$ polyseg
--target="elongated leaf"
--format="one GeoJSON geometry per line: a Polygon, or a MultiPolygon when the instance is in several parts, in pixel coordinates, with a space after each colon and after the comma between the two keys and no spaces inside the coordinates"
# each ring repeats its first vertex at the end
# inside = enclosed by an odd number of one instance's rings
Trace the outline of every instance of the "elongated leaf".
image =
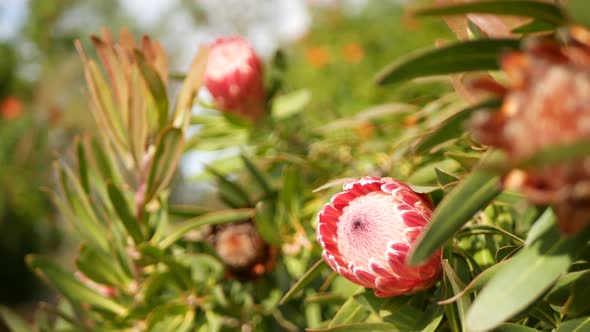
{"type": "Polygon", "coordinates": [[[494,332],[535,332],[539,330],[533,328],[521,325],[510,323],[505,323],[498,326],[495,330],[494,328],[494,332]]]}
{"type": "Polygon", "coordinates": [[[190,117],[193,101],[202,85],[204,73],[207,63],[209,47],[201,47],[198,53],[194,59],[189,70],[179,93],[173,117],[173,124],[178,127],[185,129],[187,128],[190,121],[190,117]]]}
{"type": "Polygon", "coordinates": [[[538,19],[557,26],[567,23],[567,18],[565,14],[559,6],[548,3],[542,3],[538,1],[528,0],[496,0],[494,1],[483,1],[472,3],[467,3],[438,6],[434,6],[420,9],[413,11],[413,15],[424,16],[443,16],[460,15],[472,13],[489,14],[506,15],[528,17],[538,19]]]}
{"type": "Polygon", "coordinates": [[[153,98],[158,112],[158,120],[159,128],[162,129],[167,125],[168,115],[169,108],[166,87],[163,80],[159,75],[159,74],[145,59],[142,53],[138,49],[135,52],[135,57],[138,62],[140,71],[153,98]]]}
{"type": "Polygon", "coordinates": [[[564,274],[574,260],[575,256],[585,245],[590,229],[569,238],[562,237],[555,225],[555,216],[549,208],[544,214],[543,222],[552,226],[539,235],[532,244],[521,249],[492,279],[483,289],[474,302],[467,316],[467,327],[473,331],[487,331],[497,326],[527,307],[553,285],[560,275],[564,274]],[[493,306],[494,310],[490,310],[493,306]]]}
{"type": "Polygon", "coordinates": [[[237,209],[235,210],[218,211],[205,214],[185,221],[175,225],[173,229],[168,236],[163,239],[159,244],[159,248],[166,248],[181,238],[188,232],[194,229],[207,225],[214,225],[233,222],[242,221],[252,218],[255,214],[254,209],[237,209]]]}
{"type": "Polygon", "coordinates": [[[183,149],[184,140],[182,130],[178,128],[170,127],[163,130],[158,139],[156,145],[156,150],[152,162],[148,179],[147,186],[145,203],[147,203],[169,184],[179,162],[183,149]]]}
{"type": "Polygon", "coordinates": [[[83,143],[79,140],[77,140],[76,148],[77,150],[78,168],[78,172],[80,179],[81,185],[86,193],[89,194],[90,190],[88,171],[88,163],[83,143]]]}
{"type": "Polygon", "coordinates": [[[41,257],[30,255],[27,258],[27,262],[31,268],[41,275],[63,295],[71,301],[79,303],[87,303],[91,305],[111,312],[121,316],[127,314],[127,309],[114,301],[92,290],[74,277],[72,273],[66,271],[51,261],[41,257]]]}
{"type": "Polygon", "coordinates": [[[441,144],[458,137],[465,133],[465,128],[463,128],[464,122],[472,116],[477,111],[483,109],[497,109],[501,104],[501,102],[497,100],[488,100],[460,111],[445,120],[436,127],[434,128],[418,141],[416,145],[413,146],[413,151],[418,154],[423,153],[441,144]]]}
{"type": "Polygon", "coordinates": [[[590,328],[590,317],[582,317],[563,322],[555,331],[556,332],[584,332],[589,330],[590,328]]]}
{"type": "Polygon", "coordinates": [[[272,201],[259,201],[256,206],[256,215],[254,219],[256,226],[258,232],[263,239],[268,243],[275,245],[281,245],[283,241],[279,235],[280,231],[278,226],[276,223],[275,212],[275,208],[272,201]]]}
{"type": "Polygon", "coordinates": [[[350,323],[326,328],[312,329],[306,329],[306,331],[311,332],[392,332],[401,331],[392,324],[386,323],[350,323]]]}
{"type": "Polygon", "coordinates": [[[457,293],[452,297],[446,300],[440,301],[439,300],[439,304],[448,304],[452,303],[456,301],[463,296],[466,296],[471,293],[479,290],[490,280],[495,276],[499,269],[507,263],[507,261],[503,261],[493,265],[481,273],[475,278],[461,291],[457,293]]]}
{"type": "Polygon", "coordinates": [[[590,269],[586,269],[588,270],[577,271],[566,274],[559,278],[559,279],[548,294],[547,299],[549,303],[559,305],[563,305],[568,299],[573,290],[573,286],[577,283],[581,283],[582,285],[586,285],[590,284],[590,269]]]}
{"type": "Polygon", "coordinates": [[[139,226],[139,221],[133,214],[124,195],[117,186],[111,183],[108,183],[107,186],[109,196],[112,204],[117,214],[123,223],[125,228],[136,244],[138,244],[144,241],[144,236],[139,226]]]}
{"type": "Polygon", "coordinates": [[[329,328],[345,324],[351,323],[360,322],[364,321],[369,314],[367,310],[359,303],[352,297],[351,297],[341,306],[333,317],[328,326],[329,328]]]}
{"type": "Polygon", "coordinates": [[[4,306],[0,306],[0,317],[5,324],[11,332],[34,332],[33,327],[28,324],[25,320],[8,308],[4,306]]]}
{"type": "Polygon", "coordinates": [[[279,303],[283,304],[293,298],[298,292],[304,288],[324,270],[327,266],[323,260],[324,259],[320,259],[300,278],[282,298],[279,303]]]}
{"type": "MultiPolygon", "coordinates": [[[[448,260],[444,259],[442,263],[443,270],[445,275],[445,281],[448,281],[455,295],[460,294],[465,288],[465,286],[456,273],[450,265],[448,260]]],[[[457,301],[457,306],[459,317],[463,331],[466,331],[465,323],[465,319],[466,313],[469,308],[471,304],[471,299],[467,296],[461,296],[457,301]]]]}
{"type": "Polygon", "coordinates": [[[122,287],[123,288],[127,286],[131,281],[117,264],[113,264],[112,258],[98,251],[83,245],[80,250],[80,254],[76,260],[76,266],[80,272],[90,279],[100,284],[122,287]]]}
{"type": "Polygon", "coordinates": [[[525,34],[543,32],[547,31],[551,31],[556,28],[555,27],[554,25],[541,20],[536,19],[531,22],[525,24],[515,28],[511,30],[512,33],[519,34],[525,34]]]}
{"type": "Polygon", "coordinates": [[[223,174],[220,173],[216,170],[208,166],[206,166],[207,171],[213,174],[217,182],[217,188],[219,196],[223,201],[225,203],[231,207],[236,208],[243,208],[252,206],[249,195],[243,187],[239,184],[226,178],[223,174]]]}
{"type": "Polygon", "coordinates": [[[376,82],[380,85],[395,83],[419,77],[482,70],[494,70],[499,68],[499,64],[498,59],[502,52],[519,48],[520,42],[514,39],[489,39],[485,40],[475,40],[450,44],[435,49],[431,49],[412,55],[394,63],[384,69],[377,75],[376,82]]]}
{"type": "Polygon", "coordinates": [[[288,94],[279,96],[273,99],[272,104],[272,117],[278,120],[284,119],[299,113],[304,110],[305,106],[311,101],[311,92],[307,89],[303,89],[301,90],[295,91],[288,94]]]}
{"type": "Polygon", "coordinates": [[[476,212],[486,207],[500,192],[499,176],[493,173],[482,170],[476,170],[449,194],[444,198],[435,211],[428,225],[417,241],[409,259],[410,264],[417,264],[429,258],[431,254],[450,240],[457,230],[471,219],[476,212]]]}
{"type": "Polygon", "coordinates": [[[245,155],[241,153],[240,157],[244,163],[249,172],[256,183],[265,194],[266,195],[270,195],[274,192],[271,187],[270,182],[266,175],[245,155]]]}

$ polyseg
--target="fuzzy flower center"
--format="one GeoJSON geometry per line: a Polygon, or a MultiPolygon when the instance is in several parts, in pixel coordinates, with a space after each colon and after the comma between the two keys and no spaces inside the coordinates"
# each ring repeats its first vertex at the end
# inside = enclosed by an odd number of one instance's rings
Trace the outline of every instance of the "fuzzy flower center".
{"type": "Polygon", "coordinates": [[[221,46],[213,47],[209,55],[209,62],[207,66],[207,77],[217,81],[238,71],[244,74],[248,74],[252,69],[248,62],[249,57],[253,56],[248,44],[237,41],[233,42],[229,42],[221,46]]]}
{"type": "Polygon", "coordinates": [[[402,233],[405,226],[396,207],[399,202],[394,196],[381,192],[374,192],[355,198],[345,207],[339,220],[337,233],[338,239],[338,249],[344,260],[364,269],[368,269],[369,260],[371,259],[383,266],[388,266],[386,255],[388,244],[393,240],[402,240],[402,233]]]}

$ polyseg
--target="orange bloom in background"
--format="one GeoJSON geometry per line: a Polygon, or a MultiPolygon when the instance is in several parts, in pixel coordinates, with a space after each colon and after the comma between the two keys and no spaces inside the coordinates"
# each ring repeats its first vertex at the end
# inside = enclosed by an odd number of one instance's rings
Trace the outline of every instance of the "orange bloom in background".
{"type": "Polygon", "coordinates": [[[313,46],[306,49],[305,56],[306,60],[314,67],[318,68],[322,68],[326,66],[330,61],[330,57],[328,51],[324,48],[320,46],[313,46]]]}
{"type": "Polygon", "coordinates": [[[21,114],[23,109],[23,105],[22,101],[14,97],[7,97],[0,102],[0,113],[3,118],[8,119],[13,119],[18,118],[21,114]]]}
{"type": "Polygon", "coordinates": [[[363,49],[362,46],[357,43],[353,42],[343,45],[342,52],[345,60],[349,63],[356,64],[360,63],[363,59],[365,54],[363,49]]]}

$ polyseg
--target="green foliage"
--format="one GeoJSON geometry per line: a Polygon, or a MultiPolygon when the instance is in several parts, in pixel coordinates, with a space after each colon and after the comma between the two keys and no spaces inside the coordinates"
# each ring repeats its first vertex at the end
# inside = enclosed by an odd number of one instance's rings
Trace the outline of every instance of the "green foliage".
{"type": "MultiPolygon", "coordinates": [[[[276,56],[268,68],[270,87],[267,116],[255,124],[213,109],[191,114],[206,65],[207,47],[196,56],[175,99],[169,85],[164,53],[158,43],[145,37],[139,49],[124,30],[118,43],[108,34],[92,38],[100,61],[88,56],[77,42],[84,64],[96,134],[77,141],[74,161],[64,158],[56,162],[57,190],[49,195],[81,243],[71,269],[42,256],[28,256],[29,265],[61,294],[60,301],[45,307],[35,326],[44,331],[135,331],[395,331],[452,332],[485,331],[582,331],[588,324],[588,231],[567,237],[559,232],[553,207],[531,205],[524,196],[501,186],[508,170],[544,166],[588,156],[586,140],[551,147],[522,160],[508,162],[502,153],[473,141],[466,125],[479,110],[493,111],[501,106],[500,97],[468,104],[452,92],[449,78],[428,76],[485,71],[502,80],[499,60],[505,50],[516,51],[529,41],[522,38],[488,39],[483,32],[471,36],[479,39],[459,41],[396,60],[402,53],[435,41],[428,33],[396,48],[391,47],[407,33],[399,29],[401,9],[380,3],[355,18],[345,19],[341,13],[324,9],[324,26],[342,28],[338,37],[317,28],[302,44],[276,56]],[[431,221],[416,241],[406,264],[419,264],[442,247],[442,269],[439,281],[426,291],[380,299],[371,290],[353,284],[326,265],[316,241],[317,212],[335,191],[334,187],[364,175],[389,176],[399,179],[430,198],[435,206],[431,221]],[[189,180],[213,186],[214,190],[197,192],[200,204],[173,202],[176,168],[186,152],[224,150],[230,148],[241,152],[209,163],[205,172],[189,180]],[[393,58],[395,63],[379,73],[379,84],[398,83],[384,88],[369,85],[371,75],[393,58]],[[197,126],[190,136],[188,127],[197,126]]],[[[560,6],[529,1],[492,1],[419,9],[417,15],[508,14],[537,19],[520,26],[520,30],[551,29],[572,23],[560,6]]],[[[3,307],[0,314],[14,331],[27,330],[29,326],[3,307]]],[[[436,31],[441,22],[427,21],[424,28],[436,31]]]]}

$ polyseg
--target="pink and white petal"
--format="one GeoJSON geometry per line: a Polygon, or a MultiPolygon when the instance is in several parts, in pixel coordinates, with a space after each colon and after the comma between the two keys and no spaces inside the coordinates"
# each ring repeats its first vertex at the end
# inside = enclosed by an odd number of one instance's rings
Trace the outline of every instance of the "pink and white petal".
{"type": "Polygon", "coordinates": [[[415,285],[415,283],[409,280],[402,279],[393,277],[395,278],[377,278],[375,281],[375,294],[380,297],[387,297],[399,295],[403,294],[407,294],[415,285]]]}
{"type": "Polygon", "coordinates": [[[326,216],[327,217],[334,217],[338,218],[341,215],[342,211],[337,209],[330,204],[325,204],[318,214],[318,217],[326,216]]]}
{"type": "Polygon", "coordinates": [[[371,259],[369,262],[369,267],[374,274],[381,277],[388,278],[393,277],[394,275],[389,268],[387,268],[383,266],[375,261],[371,259]]]}
{"type": "Polygon", "coordinates": [[[370,287],[371,288],[375,287],[375,280],[377,276],[361,268],[355,267],[352,271],[361,282],[363,282],[366,287],[370,287]]]}
{"type": "Polygon", "coordinates": [[[418,238],[421,233],[423,229],[423,227],[410,227],[403,230],[402,234],[403,236],[406,240],[409,245],[410,245],[414,244],[417,238],[418,238]]]}
{"type": "Polygon", "coordinates": [[[351,192],[342,192],[333,196],[331,200],[331,203],[336,209],[341,210],[346,206],[350,203],[349,202],[359,196],[351,192]]]}
{"type": "Polygon", "coordinates": [[[425,220],[423,216],[414,210],[408,210],[400,213],[402,215],[402,219],[404,223],[407,227],[421,227],[425,226],[427,221],[425,220]]]}

